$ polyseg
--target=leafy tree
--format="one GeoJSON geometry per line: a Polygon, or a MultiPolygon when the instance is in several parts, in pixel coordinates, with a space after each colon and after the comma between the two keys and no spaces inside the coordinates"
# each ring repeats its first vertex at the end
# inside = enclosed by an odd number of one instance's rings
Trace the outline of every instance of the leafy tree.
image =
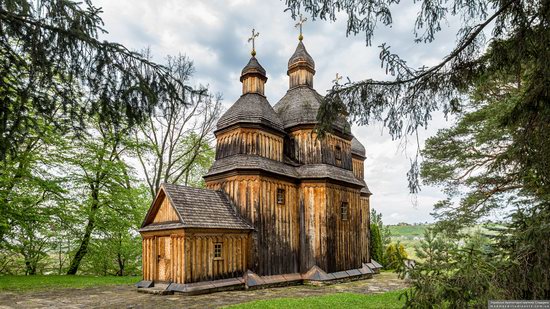
{"type": "Polygon", "coordinates": [[[74,202],[78,207],[76,215],[81,221],[76,227],[79,234],[79,245],[73,256],[67,274],[76,274],[82,260],[88,252],[88,248],[93,238],[93,234],[98,230],[106,230],[109,225],[122,231],[124,227],[119,225],[135,215],[133,210],[139,205],[136,201],[132,186],[131,170],[123,159],[127,147],[126,143],[128,134],[125,130],[119,131],[115,127],[102,124],[97,121],[90,129],[89,137],[85,140],[78,141],[73,144],[74,148],[68,153],[66,161],[71,164],[70,177],[72,185],[70,189],[75,197],[74,202]]]}
{"type": "MultiPolygon", "coordinates": [[[[511,107],[505,121],[500,126],[512,129],[513,136],[511,148],[521,159],[516,161],[519,173],[526,177],[532,176],[531,184],[547,195],[550,191],[549,146],[547,142],[550,137],[550,95],[548,91],[550,82],[550,2],[546,0],[527,1],[517,0],[469,0],[429,1],[419,1],[417,18],[414,27],[415,42],[431,43],[449,17],[455,17],[460,23],[456,44],[452,51],[434,66],[410,67],[404,59],[390,50],[389,44],[381,44],[380,63],[394,79],[381,81],[370,79],[333,85],[321,107],[318,117],[321,122],[320,134],[330,129],[330,124],[343,112],[347,112],[353,121],[363,125],[376,121],[382,121],[393,138],[400,138],[409,134],[415,134],[419,129],[428,125],[434,111],[441,110],[448,114],[461,111],[471,85],[487,74],[496,71],[516,72],[521,78],[523,91],[518,94],[518,98],[511,107]],[[489,43],[492,47],[486,52],[489,43]]],[[[332,21],[343,14],[348,16],[346,35],[364,33],[369,45],[378,24],[392,25],[392,9],[398,9],[399,1],[391,0],[372,1],[368,0],[341,1],[337,0],[285,0],[293,17],[303,10],[315,18],[332,21]]],[[[410,191],[418,192],[418,161],[414,160],[408,174],[410,191]]]]}
{"type": "MultiPolygon", "coordinates": [[[[165,103],[167,108],[155,108],[152,117],[135,132],[136,146],[136,153],[145,176],[152,198],[156,195],[161,183],[177,183],[186,185],[190,184],[201,185],[203,172],[211,166],[214,157],[214,153],[210,145],[213,141],[212,132],[221,112],[221,95],[214,96],[208,95],[204,91],[197,95],[191,91],[185,98],[185,105],[173,100],[165,103]]],[[[186,57],[181,55],[176,57],[167,57],[167,69],[182,83],[188,83],[194,71],[193,63],[186,57]]]]}
{"type": "Polygon", "coordinates": [[[52,130],[64,134],[71,130],[71,137],[79,138],[85,135],[87,117],[93,117],[100,122],[109,123],[116,127],[131,127],[146,120],[152,109],[168,101],[184,103],[183,92],[189,90],[171,75],[168,69],[135,52],[129,51],[122,45],[100,40],[99,35],[105,32],[100,16],[101,10],[93,6],[90,1],[76,2],[62,0],[46,1],[9,0],[0,2],[0,142],[0,242],[4,237],[4,233],[9,230],[11,217],[10,198],[17,182],[29,174],[26,158],[30,149],[52,130]]]}
{"type": "Polygon", "coordinates": [[[407,260],[408,255],[402,243],[396,242],[398,243],[393,243],[387,246],[384,253],[386,265],[385,264],[385,269],[391,269],[395,270],[400,269],[406,258],[407,260]]]}

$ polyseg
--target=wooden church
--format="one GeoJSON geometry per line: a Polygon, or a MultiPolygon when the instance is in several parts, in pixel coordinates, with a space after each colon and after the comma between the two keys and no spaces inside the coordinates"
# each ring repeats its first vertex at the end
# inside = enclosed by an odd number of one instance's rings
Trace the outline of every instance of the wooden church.
{"type": "Polygon", "coordinates": [[[369,198],[371,194],[364,179],[365,147],[351,134],[349,122],[343,116],[335,123],[332,132],[319,140],[314,131],[318,109],[323,98],[314,88],[315,62],[306,50],[301,37],[298,46],[288,62],[289,90],[273,107],[265,96],[266,72],[256,58],[254,49],[252,57],[241,73],[242,95],[218,121],[215,133],[217,141],[215,162],[205,177],[206,190],[171,184],[163,184],[147,214],[140,231],[143,238],[143,286],[151,286],[156,282],[170,283],[183,290],[188,283],[211,282],[232,278],[235,283],[254,279],[258,282],[267,282],[265,278],[292,278],[296,281],[315,278],[335,279],[341,276],[365,275],[381,267],[375,262],[371,263],[369,252],[369,198]]]}

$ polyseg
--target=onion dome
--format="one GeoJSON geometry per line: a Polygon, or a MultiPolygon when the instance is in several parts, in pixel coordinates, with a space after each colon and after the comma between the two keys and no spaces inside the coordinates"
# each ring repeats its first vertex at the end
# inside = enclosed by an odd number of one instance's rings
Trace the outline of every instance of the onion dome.
{"type": "MultiPolygon", "coordinates": [[[[285,129],[300,125],[315,125],[317,122],[317,116],[323,97],[313,89],[309,87],[297,87],[288,90],[284,97],[274,106],[274,109],[277,113],[285,129]]],[[[338,117],[334,124],[335,128],[343,133],[350,134],[350,125],[344,117],[338,117]]]]}
{"type": "Polygon", "coordinates": [[[257,59],[253,56],[249,61],[248,63],[243,69],[241,73],[240,81],[242,82],[244,78],[252,74],[253,75],[257,75],[266,79],[267,81],[266,73],[265,69],[261,66],[257,59]]]}
{"type": "Polygon", "coordinates": [[[243,94],[220,118],[217,124],[217,131],[224,129],[237,124],[254,124],[266,126],[277,131],[284,132],[282,123],[270,104],[264,95],[264,86],[267,79],[265,69],[259,63],[254,55],[243,69],[241,75],[240,80],[243,84],[243,94]]]}
{"type": "Polygon", "coordinates": [[[366,157],[366,152],[365,147],[361,144],[357,138],[353,137],[351,144],[351,150],[352,154],[358,155],[362,157],[366,157]]]}
{"type": "Polygon", "coordinates": [[[288,62],[288,69],[287,74],[289,77],[289,87],[290,89],[301,86],[306,86],[313,87],[313,76],[315,73],[315,64],[313,59],[307,51],[302,41],[299,41],[298,45],[294,53],[291,57],[288,62]]]}
{"type": "Polygon", "coordinates": [[[291,57],[288,62],[288,68],[289,72],[290,70],[299,66],[303,66],[310,69],[310,70],[314,71],[315,67],[315,63],[313,59],[306,49],[305,46],[302,41],[299,41],[298,45],[294,53],[291,57]]]}

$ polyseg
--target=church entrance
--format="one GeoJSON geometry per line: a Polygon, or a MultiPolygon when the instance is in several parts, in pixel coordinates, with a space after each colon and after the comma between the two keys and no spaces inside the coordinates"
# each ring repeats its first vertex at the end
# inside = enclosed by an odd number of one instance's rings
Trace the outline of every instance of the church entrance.
{"type": "Polygon", "coordinates": [[[157,275],[156,277],[157,281],[162,281],[166,282],[171,281],[171,266],[170,262],[171,254],[171,239],[168,235],[164,237],[157,237],[157,275]]]}

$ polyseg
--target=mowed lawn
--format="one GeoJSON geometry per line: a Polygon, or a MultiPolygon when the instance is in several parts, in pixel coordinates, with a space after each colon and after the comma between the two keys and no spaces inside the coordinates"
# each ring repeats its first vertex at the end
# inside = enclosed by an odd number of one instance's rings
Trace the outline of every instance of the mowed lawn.
{"type": "Polygon", "coordinates": [[[404,299],[399,300],[399,295],[403,293],[403,289],[379,294],[367,294],[345,293],[330,294],[321,296],[317,296],[297,298],[279,298],[267,300],[256,301],[230,306],[225,308],[237,309],[272,308],[402,308],[404,304],[404,299]]]}
{"type": "Polygon", "coordinates": [[[0,292],[5,291],[24,291],[40,289],[65,288],[77,288],[92,287],[104,285],[128,285],[133,284],[139,281],[141,277],[133,276],[124,276],[120,277],[112,276],[84,276],[78,275],[74,276],[62,275],[36,275],[32,276],[0,276],[0,292]]]}

